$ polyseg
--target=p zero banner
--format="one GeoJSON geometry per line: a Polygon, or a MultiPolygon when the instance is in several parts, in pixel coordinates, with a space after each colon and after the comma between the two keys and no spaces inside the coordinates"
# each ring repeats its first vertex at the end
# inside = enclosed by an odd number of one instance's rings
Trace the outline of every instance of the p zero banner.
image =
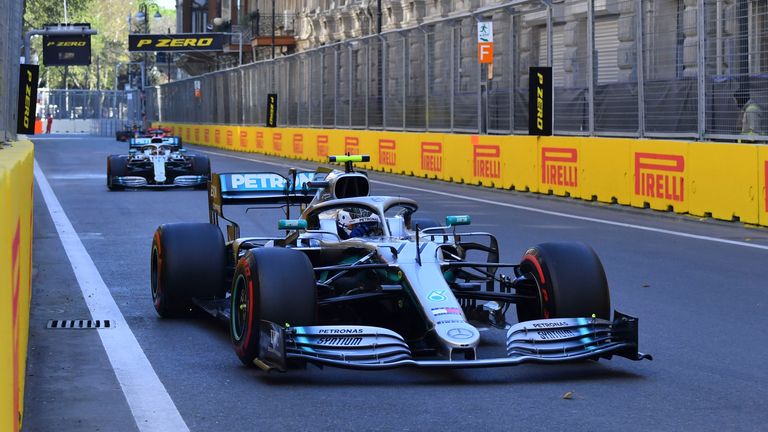
{"type": "Polygon", "coordinates": [[[43,62],[47,66],[91,65],[91,46],[90,35],[43,35],[43,62]]]}
{"type": "Polygon", "coordinates": [[[529,135],[546,136],[552,135],[552,119],[553,115],[552,104],[552,67],[531,67],[529,71],[529,135]]]}
{"type": "Polygon", "coordinates": [[[267,116],[266,127],[277,127],[277,94],[268,94],[267,109],[267,116]]]}
{"type": "Polygon", "coordinates": [[[201,33],[199,34],[133,34],[129,35],[129,51],[175,51],[179,52],[188,51],[218,51],[222,50],[224,43],[224,38],[222,34],[212,33],[201,33]]]}
{"type": "Polygon", "coordinates": [[[39,65],[21,64],[20,67],[19,90],[18,100],[17,133],[22,134],[34,134],[37,94],[37,90],[39,74],[39,65]]]}

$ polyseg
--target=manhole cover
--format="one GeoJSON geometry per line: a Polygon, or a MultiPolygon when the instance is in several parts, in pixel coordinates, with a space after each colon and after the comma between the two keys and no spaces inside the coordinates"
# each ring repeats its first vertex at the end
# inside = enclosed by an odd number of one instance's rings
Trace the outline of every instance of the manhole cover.
{"type": "Polygon", "coordinates": [[[49,320],[47,324],[47,329],[88,329],[109,328],[113,328],[113,323],[109,320],[49,320]]]}

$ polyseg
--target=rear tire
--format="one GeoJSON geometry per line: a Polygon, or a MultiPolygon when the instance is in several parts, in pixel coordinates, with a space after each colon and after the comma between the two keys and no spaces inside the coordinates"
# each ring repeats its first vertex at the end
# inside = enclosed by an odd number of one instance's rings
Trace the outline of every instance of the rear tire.
{"type": "Polygon", "coordinates": [[[122,177],[127,176],[128,170],[128,162],[126,157],[118,155],[110,155],[107,159],[107,186],[109,190],[121,190],[125,187],[114,183],[114,177],[122,177]]]}
{"type": "Polygon", "coordinates": [[[546,318],[591,317],[610,319],[610,293],[603,267],[598,257],[592,248],[582,243],[574,242],[554,242],[540,244],[528,249],[523,256],[520,266],[521,271],[532,275],[537,284],[540,301],[517,303],[518,321],[524,321],[546,318]]]}
{"type": "Polygon", "coordinates": [[[154,306],[160,317],[173,317],[182,315],[191,310],[193,298],[225,297],[225,281],[226,249],[222,234],[217,226],[205,223],[177,223],[175,224],[164,224],[157,228],[153,239],[151,257],[151,289],[154,306]]]}
{"type": "Polygon", "coordinates": [[[235,351],[242,363],[248,366],[252,366],[259,353],[260,320],[267,320],[279,325],[302,326],[315,324],[317,320],[317,303],[314,271],[311,262],[304,253],[290,249],[267,247],[249,250],[237,263],[232,283],[230,333],[235,351]]]}

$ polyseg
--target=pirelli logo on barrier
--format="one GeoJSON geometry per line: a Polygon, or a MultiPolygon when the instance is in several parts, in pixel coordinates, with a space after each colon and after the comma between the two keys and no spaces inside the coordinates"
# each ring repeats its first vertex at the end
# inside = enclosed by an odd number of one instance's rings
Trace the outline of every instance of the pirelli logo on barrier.
{"type": "Polygon", "coordinates": [[[219,128],[216,128],[214,132],[214,144],[218,146],[221,142],[221,132],[219,128]]]}
{"type": "Polygon", "coordinates": [[[264,141],[263,132],[258,131],[256,134],[255,139],[255,143],[256,149],[263,150],[264,148],[264,141]]]}
{"type": "Polygon", "coordinates": [[[239,135],[239,146],[242,148],[247,148],[248,146],[248,134],[246,130],[240,130],[239,135]]]}
{"type": "Polygon", "coordinates": [[[226,146],[229,147],[233,147],[234,141],[234,135],[233,131],[228,129],[226,132],[226,146]]]}
{"type": "Polygon", "coordinates": [[[501,154],[499,145],[479,144],[479,137],[473,137],[473,176],[492,179],[501,179],[501,163],[500,156],[501,154]]]}
{"type": "Polygon", "coordinates": [[[764,163],[764,187],[765,201],[765,205],[764,209],[768,214],[768,161],[767,159],[764,163]]]}
{"type": "Polygon", "coordinates": [[[282,152],[282,133],[273,133],[272,146],[274,151],[278,152],[282,152]]]}
{"type": "Polygon", "coordinates": [[[191,129],[190,127],[186,127],[184,131],[183,138],[185,140],[191,140],[191,129]]]}
{"type": "Polygon", "coordinates": [[[344,154],[355,155],[360,154],[359,149],[359,138],[355,137],[345,136],[344,143],[344,154]]]}
{"type": "Polygon", "coordinates": [[[316,139],[316,150],[318,157],[327,157],[329,153],[329,139],[327,135],[318,135],[316,139]]]}
{"type": "Polygon", "coordinates": [[[394,167],[396,164],[396,141],[389,139],[379,139],[379,164],[386,166],[394,167]]]}
{"type": "Polygon", "coordinates": [[[574,148],[565,148],[541,147],[541,168],[542,166],[541,180],[542,184],[557,186],[572,187],[578,187],[578,151],[574,148]]]}
{"type": "Polygon", "coordinates": [[[636,195],[679,202],[684,201],[684,180],[685,158],[681,155],[677,155],[636,152],[634,158],[635,180],[634,191],[636,195]]]}
{"type": "Polygon", "coordinates": [[[129,39],[128,50],[133,52],[140,51],[174,51],[178,52],[189,51],[218,51],[222,50],[224,43],[224,35],[213,33],[202,33],[200,34],[133,34],[129,35],[129,39]]]}
{"type": "Polygon", "coordinates": [[[196,126],[193,130],[194,136],[194,141],[199,144],[200,142],[200,129],[197,127],[196,126]]]}
{"type": "Polygon", "coordinates": [[[304,146],[303,142],[304,140],[303,134],[294,134],[293,137],[293,150],[294,154],[300,155],[303,154],[304,146]]]}
{"type": "Polygon", "coordinates": [[[421,169],[425,171],[436,173],[442,173],[443,168],[442,164],[443,160],[443,150],[441,142],[421,142],[421,169]]]}
{"type": "Polygon", "coordinates": [[[210,143],[210,128],[205,128],[204,131],[204,140],[206,144],[210,143]]]}

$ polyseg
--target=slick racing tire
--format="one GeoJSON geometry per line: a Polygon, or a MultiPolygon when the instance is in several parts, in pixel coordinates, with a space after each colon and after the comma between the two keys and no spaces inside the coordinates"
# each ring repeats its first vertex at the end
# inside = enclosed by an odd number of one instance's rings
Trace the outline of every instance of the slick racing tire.
{"type": "Polygon", "coordinates": [[[267,320],[282,326],[302,326],[315,324],[317,317],[317,302],[314,270],[310,261],[304,253],[295,250],[275,247],[267,247],[249,250],[237,263],[232,283],[231,304],[230,336],[236,353],[244,365],[252,366],[259,353],[260,321],[267,320]]]}
{"type": "Polygon", "coordinates": [[[539,301],[522,302],[517,304],[517,313],[519,322],[543,318],[592,317],[610,319],[610,294],[604,269],[596,253],[587,245],[577,242],[554,242],[540,244],[528,249],[523,256],[520,266],[522,273],[532,275],[538,287],[539,301]]]}
{"type": "Polygon", "coordinates": [[[193,298],[224,297],[226,293],[225,280],[226,250],[223,237],[218,227],[207,223],[177,223],[160,225],[154,233],[151,252],[151,289],[154,306],[160,317],[178,317],[191,310],[193,298]]]}
{"type": "MultiPolygon", "coordinates": [[[[210,176],[211,171],[210,162],[209,158],[206,156],[196,155],[192,155],[192,175],[203,176],[210,181],[211,175],[210,176]]],[[[207,189],[207,183],[203,183],[195,188],[202,189],[207,189]]]]}
{"type": "Polygon", "coordinates": [[[114,177],[122,177],[127,176],[128,171],[127,167],[129,163],[125,157],[118,155],[110,155],[107,159],[107,186],[109,190],[120,190],[125,187],[114,183],[114,177]]]}

